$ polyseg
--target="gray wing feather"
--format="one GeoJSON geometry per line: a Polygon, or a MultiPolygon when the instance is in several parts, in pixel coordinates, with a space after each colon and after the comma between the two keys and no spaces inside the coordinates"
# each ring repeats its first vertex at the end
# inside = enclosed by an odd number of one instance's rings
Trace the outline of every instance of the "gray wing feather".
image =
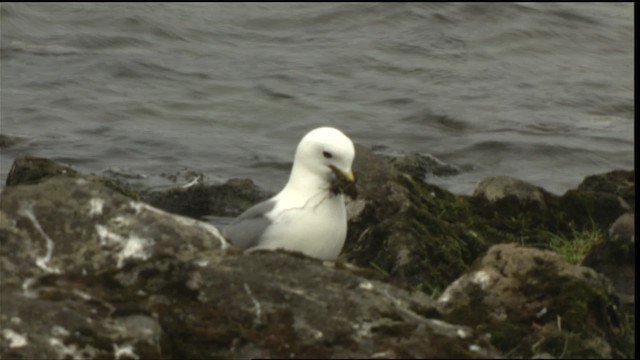
{"type": "Polygon", "coordinates": [[[272,223],[270,219],[266,217],[266,213],[272,210],[275,206],[276,202],[272,200],[267,200],[257,204],[248,209],[236,218],[233,222],[223,229],[223,236],[235,246],[245,249],[252,247],[259,244],[261,238],[267,227],[272,223]]]}

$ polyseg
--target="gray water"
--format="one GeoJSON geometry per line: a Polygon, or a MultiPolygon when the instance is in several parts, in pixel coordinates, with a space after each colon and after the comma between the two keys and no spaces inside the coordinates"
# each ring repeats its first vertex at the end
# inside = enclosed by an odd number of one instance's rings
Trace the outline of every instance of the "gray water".
{"type": "Polygon", "coordinates": [[[465,195],[485,176],[500,174],[516,176],[559,194],[577,185],[585,176],[616,168],[634,168],[634,19],[632,3],[496,4],[462,3],[320,3],[90,4],[71,3],[47,4],[3,3],[0,7],[0,127],[2,134],[24,138],[24,142],[1,150],[0,179],[3,183],[15,156],[26,154],[48,157],[85,172],[117,174],[140,179],[149,186],[162,187],[168,175],[190,170],[203,173],[210,184],[236,177],[249,177],[270,191],[277,191],[286,181],[297,142],[309,130],[326,124],[338,127],[355,141],[385,154],[428,153],[462,170],[457,176],[429,176],[426,180],[465,195]]]}

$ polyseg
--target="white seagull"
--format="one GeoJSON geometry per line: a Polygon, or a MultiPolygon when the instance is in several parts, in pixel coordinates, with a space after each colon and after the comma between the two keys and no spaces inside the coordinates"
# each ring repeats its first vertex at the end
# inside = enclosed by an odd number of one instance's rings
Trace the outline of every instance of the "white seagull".
{"type": "Polygon", "coordinates": [[[275,196],[249,208],[223,230],[223,235],[234,245],[249,252],[261,249],[281,249],[301,252],[309,256],[325,260],[335,260],[341,251],[345,241],[347,230],[347,220],[344,199],[341,189],[336,183],[354,185],[355,179],[351,169],[355,151],[352,141],[340,131],[331,127],[321,127],[308,132],[298,144],[289,180],[283,189],[275,196]]]}

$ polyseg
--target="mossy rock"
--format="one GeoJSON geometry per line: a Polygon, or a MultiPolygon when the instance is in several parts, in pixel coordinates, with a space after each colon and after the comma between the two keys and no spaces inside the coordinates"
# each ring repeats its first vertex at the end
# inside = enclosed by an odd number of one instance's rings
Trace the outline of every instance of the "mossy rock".
{"type": "Polygon", "coordinates": [[[492,247],[487,254],[472,267],[471,271],[449,286],[439,300],[444,321],[472,326],[476,332],[490,334],[491,344],[508,357],[530,357],[546,353],[556,357],[605,357],[634,357],[633,325],[629,326],[619,308],[617,298],[613,295],[611,285],[605,277],[588,268],[568,264],[555,253],[511,244],[503,244],[492,247]]]}
{"type": "Polygon", "coordinates": [[[22,156],[15,160],[11,168],[6,181],[6,186],[29,185],[39,183],[47,179],[58,176],[73,177],[79,177],[80,175],[77,171],[48,159],[29,156],[22,156]]]}
{"type": "Polygon", "coordinates": [[[391,161],[360,146],[356,146],[357,155],[353,168],[359,180],[357,186],[364,208],[349,224],[349,232],[344,252],[349,260],[361,266],[371,266],[412,286],[416,286],[429,293],[436,293],[464,272],[472,261],[494,244],[516,243],[548,250],[554,240],[561,237],[571,241],[577,233],[591,229],[603,232],[625,209],[615,194],[606,191],[623,188],[630,193],[628,180],[633,178],[633,172],[614,171],[611,176],[600,176],[611,180],[607,184],[568,191],[564,196],[558,196],[517,179],[501,182],[510,189],[491,188],[492,192],[501,195],[488,198],[481,196],[459,196],[422,181],[422,176],[412,176],[399,171],[394,164],[402,164],[402,161],[391,161]],[[611,186],[616,180],[619,185],[611,186]]]}

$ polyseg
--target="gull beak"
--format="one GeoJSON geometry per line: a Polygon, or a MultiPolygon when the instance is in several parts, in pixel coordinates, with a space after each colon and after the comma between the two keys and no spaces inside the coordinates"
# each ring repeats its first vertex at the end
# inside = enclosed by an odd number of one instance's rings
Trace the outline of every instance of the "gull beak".
{"type": "Polygon", "coordinates": [[[354,183],[355,181],[355,176],[351,170],[350,170],[346,172],[340,170],[334,166],[330,165],[330,168],[338,181],[344,182],[345,180],[350,183],[354,183]]]}
{"type": "Polygon", "coordinates": [[[345,172],[342,173],[342,174],[345,179],[352,183],[355,182],[355,177],[352,171],[345,172]]]}
{"type": "Polygon", "coordinates": [[[330,167],[335,177],[331,183],[330,188],[331,193],[336,194],[341,193],[347,195],[353,199],[357,198],[356,183],[355,185],[356,180],[355,176],[351,170],[345,172],[340,170],[333,166],[330,167]]]}

